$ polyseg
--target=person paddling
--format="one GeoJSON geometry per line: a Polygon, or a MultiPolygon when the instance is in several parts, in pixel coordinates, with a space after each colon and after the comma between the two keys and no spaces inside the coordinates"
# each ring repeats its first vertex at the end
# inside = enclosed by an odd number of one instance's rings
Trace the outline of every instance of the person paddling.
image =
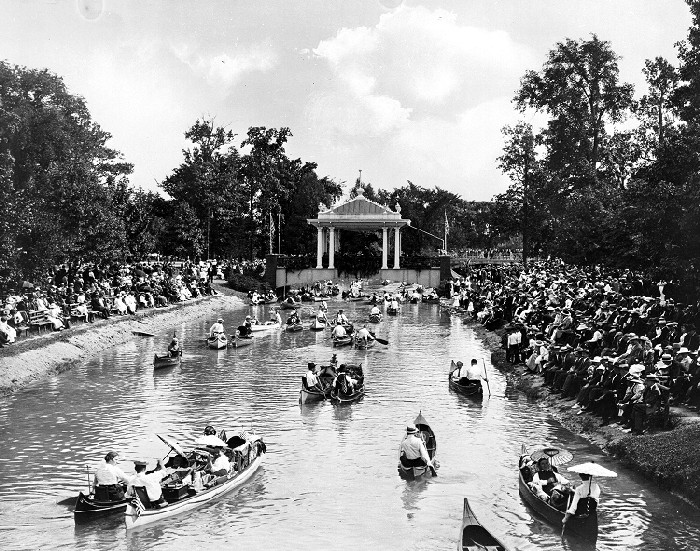
{"type": "Polygon", "coordinates": [[[418,429],[413,425],[408,425],[406,429],[406,435],[400,446],[400,462],[405,468],[420,467],[429,467],[434,473],[433,465],[424,442],[418,435],[418,429]]]}

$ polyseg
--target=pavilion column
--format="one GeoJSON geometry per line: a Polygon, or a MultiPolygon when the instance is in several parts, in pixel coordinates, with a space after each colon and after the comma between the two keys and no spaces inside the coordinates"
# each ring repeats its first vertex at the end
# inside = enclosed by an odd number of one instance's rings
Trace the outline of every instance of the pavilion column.
{"type": "Polygon", "coordinates": [[[317,262],[316,269],[322,269],[323,267],[322,263],[323,257],[323,229],[320,225],[317,229],[317,262]]]}
{"type": "Polygon", "coordinates": [[[383,226],[382,231],[382,265],[381,269],[388,269],[388,251],[389,247],[388,236],[388,228],[383,226]]]}
{"type": "Polygon", "coordinates": [[[394,269],[399,269],[400,267],[399,263],[400,255],[400,238],[399,229],[397,226],[394,230],[394,236],[395,240],[394,245],[394,269]]]}
{"type": "Polygon", "coordinates": [[[328,250],[329,258],[329,262],[328,269],[334,269],[334,263],[335,241],[335,231],[334,227],[329,227],[329,252],[328,250]]]}

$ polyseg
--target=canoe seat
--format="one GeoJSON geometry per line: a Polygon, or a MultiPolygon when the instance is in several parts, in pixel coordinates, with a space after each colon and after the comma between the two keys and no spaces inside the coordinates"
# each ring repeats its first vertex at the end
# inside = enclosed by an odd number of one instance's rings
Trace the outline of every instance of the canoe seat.
{"type": "Polygon", "coordinates": [[[309,390],[308,387],[306,377],[302,375],[301,377],[302,383],[302,385],[303,389],[308,390],[309,390]]]}
{"type": "Polygon", "coordinates": [[[154,505],[153,504],[148,496],[145,486],[133,486],[133,489],[141,502],[145,509],[153,509],[154,505]]]}

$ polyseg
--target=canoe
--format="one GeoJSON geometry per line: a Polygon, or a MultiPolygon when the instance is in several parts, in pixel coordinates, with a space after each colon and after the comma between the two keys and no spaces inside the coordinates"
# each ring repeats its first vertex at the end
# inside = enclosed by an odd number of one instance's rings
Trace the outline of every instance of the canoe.
{"type": "Polygon", "coordinates": [[[321,302],[328,299],[330,297],[326,296],[314,296],[313,299],[314,302],[321,302]]]}
{"type": "MultiPolygon", "coordinates": [[[[530,470],[528,466],[524,468],[519,468],[519,492],[524,502],[539,515],[559,530],[562,526],[562,520],[566,511],[557,509],[538,497],[530,488],[524,478],[524,471],[530,470]]],[[[580,536],[597,537],[598,525],[597,513],[587,516],[573,516],[567,521],[565,530],[569,533],[574,533],[580,536]]],[[[522,460],[530,455],[526,445],[522,443],[519,465],[521,467],[522,460]]]]}
{"type": "Polygon", "coordinates": [[[209,348],[216,349],[223,349],[227,347],[228,341],[224,334],[220,334],[217,336],[207,338],[207,341],[209,348]]]}
{"type": "Polygon", "coordinates": [[[387,314],[390,315],[394,316],[398,315],[398,309],[394,308],[393,309],[390,305],[387,309],[387,314]]]}
{"type": "Polygon", "coordinates": [[[246,337],[242,338],[235,335],[231,335],[231,338],[228,343],[228,346],[232,348],[239,348],[253,344],[253,337],[246,337]]]}
{"type": "Polygon", "coordinates": [[[319,321],[318,319],[314,319],[309,329],[317,331],[324,330],[326,327],[326,322],[324,321],[319,321]]]}
{"type": "Polygon", "coordinates": [[[86,522],[97,518],[101,518],[115,514],[122,513],[126,510],[127,504],[130,500],[128,497],[121,500],[109,501],[101,501],[97,499],[94,494],[87,495],[80,491],[74,507],[74,518],[76,523],[86,522]]]}
{"type": "Polygon", "coordinates": [[[449,388],[465,396],[476,398],[483,398],[483,387],[480,380],[476,381],[471,384],[463,385],[453,379],[451,375],[454,369],[454,361],[453,363],[452,369],[448,375],[449,388]]]}
{"type": "Polygon", "coordinates": [[[267,331],[276,330],[280,328],[280,324],[275,322],[265,322],[267,323],[253,324],[251,326],[251,330],[254,332],[260,332],[267,331]]]}
{"type": "Polygon", "coordinates": [[[282,310],[291,310],[296,309],[302,307],[302,303],[290,303],[286,301],[280,303],[279,308],[282,310]]]}
{"type": "Polygon", "coordinates": [[[353,343],[353,339],[351,335],[347,335],[343,337],[333,337],[333,346],[338,347],[345,346],[349,345],[353,343]]]}
{"type": "Polygon", "coordinates": [[[299,403],[302,404],[314,401],[324,400],[330,396],[331,388],[332,383],[335,377],[332,375],[323,375],[319,377],[324,388],[324,390],[313,389],[309,389],[306,382],[306,376],[301,376],[302,382],[302,387],[300,391],[300,396],[299,403]]]}
{"type": "Polygon", "coordinates": [[[303,326],[300,322],[299,324],[287,324],[285,328],[286,332],[296,332],[301,331],[303,330],[303,326]]]}
{"type": "Polygon", "coordinates": [[[354,340],[354,344],[355,348],[360,349],[368,349],[374,346],[375,342],[375,340],[371,338],[366,341],[366,343],[355,337],[354,340]]]}
{"type": "MultiPolygon", "coordinates": [[[[434,432],[420,412],[414,421],[414,424],[418,430],[418,434],[425,444],[429,456],[432,461],[435,457],[437,446],[436,438],[434,432]]],[[[401,463],[400,450],[399,446],[399,453],[398,470],[400,477],[409,480],[413,480],[424,475],[431,476],[431,470],[427,467],[406,467],[401,463]]]]}
{"type": "Polygon", "coordinates": [[[229,474],[217,478],[199,490],[195,489],[194,484],[172,488],[164,485],[164,497],[169,501],[167,505],[160,507],[150,508],[144,492],[140,492],[139,499],[133,498],[127,505],[125,515],[126,529],[134,529],[191,510],[231,491],[249,480],[260,466],[264,457],[266,448],[260,437],[256,439],[245,443],[234,449],[235,459],[235,466],[229,474]]]}
{"type": "Polygon", "coordinates": [[[458,545],[458,551],[478,551],[482,550],[497,551],[509,551],[509,548],[493,535],[479,522],[471,508],[467,498],[464,498],[464,502],[463,519],[460,531],[460,537],[458,545]]]}
{"type": "Polygon", "coordinates": [[[344,404],[351,403],[360,399],[364,396],[365,392],[365,387],[363,382],[360,386],[358,386],[352,394],[345,394],[338,390],[332,390],[330,394],[330,399],[332,403],[339,404],[344,404]]]}
{"type": "Polygon", "coordinates": [[[168,354],[161,356],[154,354],[154,359],[153,363],[154,367],[154,370],[172,367],[180,365],[181,361],[182,354],[181,353],[174,357],[173,357],[168,354]]]}
{"type": "Polygon", "coordinates": [[[439,297],[433,298],[429,297],[423,299],[423,302],[430,304],[440,304],[440,299],[439,297]]]}
{"type": "Polygon", "coordinates": [[[381,322],[382,318],[382,315],[380,314],[370,314],[369,317],[369,322],[373,323],[377,323],[381,322]]]}

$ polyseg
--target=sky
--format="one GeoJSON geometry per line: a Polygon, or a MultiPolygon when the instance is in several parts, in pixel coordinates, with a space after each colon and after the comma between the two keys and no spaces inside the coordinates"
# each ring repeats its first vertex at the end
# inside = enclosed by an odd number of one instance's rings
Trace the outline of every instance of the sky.
{"type": "Polygon", "coordinates": [[[393,189],[410,182],[428,188],[439,186],[468,200],[485,201],[508,188],[508,179],[499,172],[496,160],[503,147],[502,127],[522,120],[537,123],[542,117],[518,113],[511,101],[526,70],[539,70],[555,44],[565,39],[587,39],[592,33],[609,42],[620,59],[620,80],[634,84],[637,97],[644,93],[643,61],[660,55],[676,63],[674,43],[685,38],[692,19],[684,0],[250,0],[0,0],[0,59],[30,68],[47,68],[63,77],[71,93],[84,97],[95,121],[113,136],[109,145],[122,152],[126,161],[133,163],[132,185],[153,191],[181,162],[185,131],[199,118],[207,117],[235,132],[238,147],[250,126],[288,127],[293,131],[286,148],[289,156],[318,164],[318,174],[352,185],[359,174],[376,188],[393,189]]]}

